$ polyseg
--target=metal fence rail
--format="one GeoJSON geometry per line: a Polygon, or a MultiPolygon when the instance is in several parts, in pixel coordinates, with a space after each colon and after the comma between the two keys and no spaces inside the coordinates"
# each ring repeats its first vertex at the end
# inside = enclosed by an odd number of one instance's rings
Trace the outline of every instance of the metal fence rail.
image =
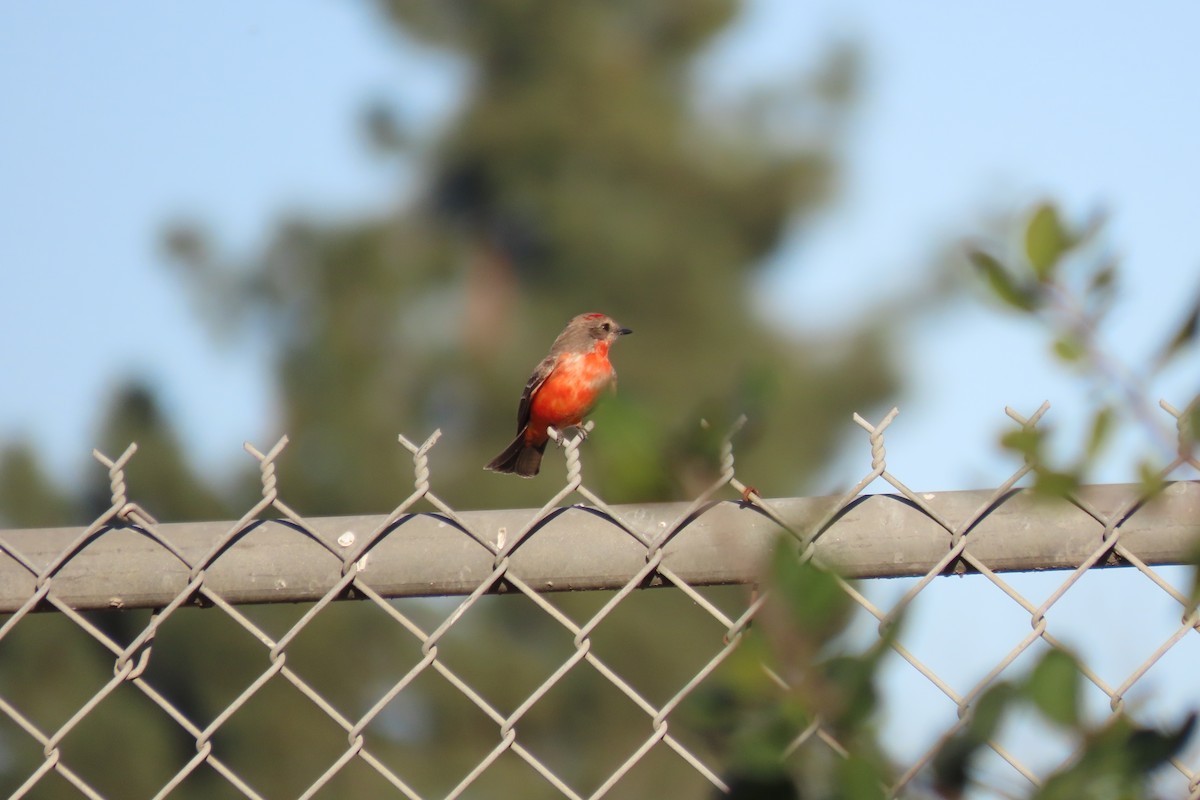
{"type": "MultiPolygon", "coordinates": [[[[428,674],[445,680],[494,727],[495,744],[440,797],[468,796],[484,774],[513,756],[538,773],[554,796],[598,798],[607,795],[652,751],[667,748],[716,791],[727,790],[719,768],[690,742],[673,713],[736,649],[765,596],[749,595],[735,613],[712,600],[700,587],[755,582],[758,566],[781,530],[795,537],[799,556],[833,566],[845,577],[919,577],[896,604],[881,609],[848,582],[843,588],[884,627],[941,575],[974,572],[996,586],[1028,615],[1032,629],[973,686],[953,686],[896,641],[895,651],[959,708],[959,722],[945,731],[944,740],[966,723],[976,698],[1035,643],[1062,646],[1047,628],[1047,612],[1092,568],[1131,566],[1176,601],[1183,616],[1174,634],[1119,685],[1111,685],[1084,665],[1084,675],[1120,709],[1131,686],[1200,624],[1185,595],[1152,568],[1193,559],[1200,508],[1200,484],[1171,478],[1200,464],[1181,439],[1180,457],[1161,472],[1167,488],[1147,498],[1140,485],[1086,486],[1068,500],[1047,501],[1015,486],[1032,468],[1024,464],[1002,485],[991,491],[916,493],[887,470],[883,437],[894,411],[875,426],[856,416],[871,444],[871,471],[842,497],[764,499],[735,475],[732,445],[725,441],[721,477],[691,503],[609,507],[583,480],[577,439],[566,438],[567,483],[540,509],[456,513],[431,489],[427,457],[439,434],[420,444],[399,438],[414,457],[414,490],[389,515],[304,519],[277,494],[274,468],[287,438],[264,453],[246,446],[261,467],[262,498],[236,522],[161,524],[130,498],[123,470],[137,448],[132,445],[116,459],[96,454],[109,471],[113,502],[88,528],[0,531],[0,659],[21,656],[6,646],[18,626],[35,625],[45,611],[65,617],[110,654],[113,674],[64,721],[49,728],[23,709],[19,688],[0,686],[0,719],[40,746],[44,758],[17,780],[13,797],[36,796],[52,773],[89,799],[106,797],[63,752],[62,741],[115,692],[131,686],[195,742],[195,754],[166,780],[156,796],[165,798],[200,769],[213,770],[236,796],[263,797],[214,746],[223,726],[274,681],[290,684],[344,736],[345,745],[299,796],[317,796],[351,765],[372,769],[399,797],[426,798],[402,770],[374,748],[365,733],[389,705],[428,674]],[[487,594],[521,594],[570,635],[571,654],[513,708],[501,708],[484,696],[439,651],[449,633],[487,594]],[[576,787],[520,736],[522,720],[580,664],[587,664],[641,711],[643,727],[629,732],[633,748],[598,786],[576,787]],[[391,618],[395,635],[418,644],[421,656],[364,711],[344,708],[288,663],[289,647],[325,608],[346,597],[360,600],[391,618]],[[681,592],[713,621],[721,643],[666,699],[649,697],[592,645],[593,634],[630,596],[649,586],[681,592]],[[264,669],[211,719],[199,719],[182,709],[145,677],[159,629],[189,604],[210,607],[258,640],[268,658],[264,669]],[[129,642],[120,642],[82,612],[104,608],[154,609],[145,627],[129,642]],[[1042,602],[1030,601],[1000,576],[1004,571],[1068,570],[1058,589],[1042,602]],[[308,608],[282,635],[264,629],[240,604],[308,601],[308,608]],[[573,619],[548,599],[551,592],[595,589],[612,592],[587,620],[573,619]],[[435,625],[420,620],[391,601],[392,597],[462,597],[435,625]],[[863,494],[879,478],[891,485],[894,494],[863,494]]],[[[813,743],[844,753],[833,734],[818,725],[797,733],[790,752],[813,743]]],[[[1181,794],[1200,799],[1200,765],[1175,761],[1181,794]]],[[[891,791],[902,795],[937,751],[937,742],[905,769],[891,791]]],[[[991,748],[1034,786],[1040,776],[997,742],[991,748]]],[[[1021,426],[1035,426],[1047,407],[1027,419],[1009,412],[1021,426]]],[[[1182,425],[1184,415],[1163,404],[1182,425]]]]}

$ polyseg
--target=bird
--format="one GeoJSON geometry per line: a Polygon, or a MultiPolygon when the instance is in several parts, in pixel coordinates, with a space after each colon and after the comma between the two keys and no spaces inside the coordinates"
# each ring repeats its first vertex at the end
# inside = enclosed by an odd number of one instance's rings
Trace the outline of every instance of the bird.
{"type": "Polygon", "coordinates": [[[605,390],[615,390],[617,376],[609,359],[609,349],[618,338],[633,332],[603,313],[586,313],[574,316],[555,340],[548,355],[537,365],[525,386],[518,407],[516,436],[504,450],[484,467],[488,470],[530,478],[537,475],[549,435],[547,429],[551,425],[557,430],[580,425],[605,390]]]}

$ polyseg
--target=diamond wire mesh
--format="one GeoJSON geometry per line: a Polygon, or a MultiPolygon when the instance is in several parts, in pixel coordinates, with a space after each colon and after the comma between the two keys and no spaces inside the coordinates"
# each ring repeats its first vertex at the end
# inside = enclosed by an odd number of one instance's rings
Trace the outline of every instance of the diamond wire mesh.
{"type": "MultiPolygon", "coordinates": [[[[766,499],[735,476],[731,440],[740,423],[724,438],[720,475],[670,523],[644,531],[584,485],[578,447],[583,435],[557,438],[566,455],[567,481],[522,527],[493,541],[473,529],[431,489],[428,455],[440,432],[418,445],[401,436],[399,441],[414,457],[414,490],[370,534],[357,541],[328,542],[278,496],[274,469],[287,437],[265,453],[246,445],[260,467],[263,496],[200,557],[189,559],[147,511],[128,499],[123,470],[137,449],[133,444],[116,459],[94,454],[109,471],[111,506],[50,562],[40,566],[0,536],[0,551],[34,578],[34,591],[0,626],[0,646],[36,609],[57,611],[109,653],[113,674],[54,729],[42,727],[20,709],[20,701],[0,692],[0,713],[41,748],[42,759],[13,790],[12,797],[32,796],[49,774],[56,774],[85,798],[106,797],[63,757],[62,741],[120,687],[131,686],[174,722],[195,747],[195,754],[162,784],[155,797],[167,797],[204,765],[218,775],[241,797],[263,797],[213,746],[222,727],[273,682],[286,681],[345,735],[340,754],[298,795],[305,799],[321,793],[351,764],[365,765],[404,798],[427,798],[367,743],[366,731],[403,693],[426,675],[438,675],[495,726],[495,744],[441,797],[456,798],[468,793],[501,758],[514,756],[539,775],[556,796],[603,798],[654,749],[666,748],[718,792],[727,791],[718,766],[672,729],[672,715],[734,652],[768,595],[755,592],[737,614],[729,614],[664,563],[665,546],[706,513],[713,499],[728,487],[794,537],[800,559],[813,559],[817,540],[837,525],[840,516],[877,479],[888,483],[916,510],[944,529],[948,549],[889,609],[880,608],[853,584],[840,579],[841,588],[876,621],[881,636],[933,581],[964,565],[982,576],[1027,613],[1032,629],[982,676],[966,688],[956,688],[896,639],[889,643],[898,656],[954,704],[959,719],[903,771],[889,793],[903,795],[945,742],[968,723],[980,694],[1038,641],[1056,649],[1066,646],[1048,630],[1047,612],[1093,567],[1114,553],[1165,592],[1185,612],[1175,631],[1116,687],[1083,664],[1083,675],[1108,698],[1113,713],[1124,709],[1127,691],[1200,623],[1186,596],[1121,543],[1122,525],[1140,510],[1146,498],[1133,495],[1117,510],[1105,514],[1077,495],[1068,500],[1095,523],[1096,549],[1040,605],[1024,596],[972,552],[970,531],[1005,499],[1032,467],[1026,462],[970,515],[949,520],[887,470],[884,433],[897,414],[895,409],[875,426],[855,414],[871,445],[871,470],[814,524],[799,530],[766,499]],[[483,596],[501,589],[525,598],[571,637],[572,653],[506,714],[440,656],[439,646],[483,596]],[[361,714],[346,713],[288,663],[288,648],[333,601],[351,594],[381,611],[419,645],[420,657],[361,714]],[[277,638],[206,583],[206,576],[226,551],[239,544],[261,514],[270,509],[340,562],[340,578],[277,638]],[[664,701],[652,701],[593,648],[593,633],[653,578],[683,594],[724,631],[719,648],[664,701]],[[578,623],[529,584],[513,567],[512,553],[532,536],[574,495],[644,551],[644,563],[585,621],[578,623]],[[585,663],[642,712],[642,729],[633,732],[633,750],[590,792],[572,785],[518,736],[518,724],[576,668],[585,663]],[[118,525],[134,525],[187,569],[187,580],[167,605],[155,609],[144,628],[125,645],[55,594],[54,580],[70,560],[118,525]],[[199,723],[145,679],[157,632],[182,606],[199,603],[219,610],[264,647],[269,664],[206,724],[199,723]],[[430,504],[455,529],[492,557],[492,570],[437,625],[423,624],[379,593],[364,575],[365,558],[381,538],[403,534],[402,520],[419,501],[430,504]]],[[[818,742],[841,758],[850,753],[819,718],[795,736],[785,756],[818,742]]],[[[1040,786],[1040,775],[996,740],[986,744],[1032,786],[1040,786]]],[[[1200,799],[1200,771],[1177,758],[1171,762],[1186,784],[1187,796],[1200,799]]],[[[1164,480],[1183,467],[1200,468],[1184,441],[1180,426],[1180,455],[1158,476],[1164,480]]],[[[1009,409],[1009,416],[1025,429],[1035,426],[1048,409],[1045,404],[1027,419],[1009,409]]],[[[1182,427],[1185,416],[1164,402],[1163,407],[1182,427]]]]}

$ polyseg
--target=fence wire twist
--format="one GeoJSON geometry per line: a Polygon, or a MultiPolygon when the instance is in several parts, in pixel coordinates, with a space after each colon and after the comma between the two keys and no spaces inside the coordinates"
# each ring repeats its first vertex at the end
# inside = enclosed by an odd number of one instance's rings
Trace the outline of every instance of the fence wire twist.
{"type": "MultiPolygon", "coordinates": [[[[1128,690],[1200,623],[1187,598],[1122,542],[1123,527],[1143,508],[1147,498],[1135,493],[1116,509],[1100,510],[1079,493],[1068,500],[1095,523],[1095,547],[1039,605],[1025,597],[972,551],[972,531],[1006,502],[1033,466],[1026,462],[967,515],[950,519],[888,470],[884,435],[898,413],[894,409],[876,424],[854,415],[870,440],[871,470],[811,524],[803,527],[735,475],[732,439],[741,422],[723,439],[719,476],[669,522],[648,527],[628,511],[610,506],[585,485],[579,447],[583,434],[554,436],[566,455],[566,483],[516,530],[501,529],[495,539],[477,530],[432,490],[428,457],[441,432],[418,444],[400,435],[399,442],[413,456],[413,491],[364,537],[347,533],[332,543],[279,497],[275,466],[288,441],[285,436],[266,452],[245,445],[261,469],[261,498],[196,558],[172,542],[164,526],[128,496],[124,470],[138,448],[132,444],[114,460],[96,451],[95,458],[109,471],[111,506],[54,557],[44,561],[25,555],[0,531],[0,554],[32,580],[32,592],[0,625],[0,649],[16,627],[38,610],[52,610],[72,622],[112,655],[112,676],[59,727],[45,730],[21,709],[20,697],[0,696],[0,713],[41,746],[43,759],[11,796],[28,797],[51,771],[86,797],[101,800],[105,796],[64,759],[61,742],[121,686],[133,686],[195,742],[195,753],[154,795],[165,798],[198,769],[207,765],[247,799],[263,796],[213,749],[223,726],[271,681],[286,680],[345,734],[344,750],[299,796],[316,796],[352,761],[367,765],[404,797],[419,800],[425,797],[367,743],[366,728],[423,674],[437,673],[495,725],[495,744],[444,797],[459,798],[507,753],[521,759],[562,796],[576,800],[605,797],[653,748],[668,748],[718,791],[728,791],[717,764],[709,763],[676,735],[672,714],[738,647],[768,594],[752,593],[740,613],[727,614],[667,563],[667,547],[713,509],[723,492],[764,515],[793,537],[800,559],[817,558],[818,544],[875,481],[882,480],[944,533],[945,553],[891,608],[880,608],[850,582],[839,579],[842,589],[877,621],[881,637],[932,582],[958,569],[979,573],[1028,614],[1031,629],[975,684],[956,688],[894,638],[889,646],[957,707],[957,722],[902,771],[889,793],[902,795],[947,740],[969,723],[979,695],[1035,643],[1066,649],[1048,628],[1047,614],[1090,569],[1115,558],[1135,568],[1179,604],[1183,614],[1177,629],[1120,683],[1112,685],[1083,663],[1083,674],[1109,699],[1112,712],[1123,711],[1128,690]],[[486,595],[501,589],[523,595],[570,635],[573,652],[509,713],[497,708],[440,656],[439,646],[458,622],[486,595]],[[419,644],[421,657],[360,716],[346,714],[288,665],[288,648],[300,632],[333,601],[350,596],[377,607],[419,644]],[[518,732],[522,718],[576,667],[585,662],[644,713],[644,728],[632,732],[633,750],[593,791],[582,793],[527,747],[518,732]],[[652,702],[592,647],[592,633],[628,598],[654,581],[682,592],[724,631],[717,651],[664,702],[652,702]],[[183,606],[196,603],[222,613],[256,639],[266,651],[269,665],[206,724],[190,717],[144,678],[160,627],[183,606]],[[338,561],[340,577],[277,639],[214,588],[208,573],[255,526],[263,513],[276,514],[338,561]],[[514,568],[514,553],[574,498],[645,551],[640,565],[582,625],[568,617],[514,568]],[[145,628],[124,646],[56,593],[56,579],[68,564],[101,538],[132,526],[183,566],[187,577],[169,602],[154,609],[145,628]],[[491,569],[436,627],[424,626],[373,586],[366,559],[384,538],[405,535],[403,523],[418,503],[429,503],[449,526],[487,552],[491,569]]],[[[850,751],[819,718],[794,734],[787,755],[816,742],[844,758],[850,751]]],[[[1165,482],[1182,467],[1200,468],[1185,440],[1185,415],[1164,402],[1163,408],[1179,422],[1179,456],[1157,476],[1165,482]]],[[[987,745],[1034,786],[1042,785],[1039,775],[996,741],[987,745]]],[[[1171,761],[1186,784],[1187,797],[1200,798],[1200,766],[1171,761]]],[[[1048,410],[1045,404],[1027,418],[1008,408],[1008,415],[1023,429],[1033,429],[1048,410]]]]}

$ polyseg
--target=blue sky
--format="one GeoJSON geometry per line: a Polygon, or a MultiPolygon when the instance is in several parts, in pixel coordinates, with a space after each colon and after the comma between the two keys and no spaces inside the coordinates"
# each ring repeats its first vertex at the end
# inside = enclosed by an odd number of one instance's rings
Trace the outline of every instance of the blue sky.
{"type": "MultiPolygon", "coordinates": [[[[743,36],[729,37],[728,49],[749,56],[754,76],[770,76],[780,63],[802,59],[832,33],[862,44],[867,60],[865,95],[851,133],[843,198],[821,222],[803,232],[803,243],[783,253],[766,303],[775,317],[812,331],[870,312],[872,299],[916,280],[936,247],[978,231],[982,216],[1015,210],[1041,198],[1055,199],[1077,219],[1100,207],[1111,215],[1109,243],[1122,260],[1124,284],[1105,347],[1135,371],[1200,290],[1200,249],[1191,238],[1200,165],[1192,144],[1200,131],[1200,58],[1188,39],[1200,9],[1176,3],[1157,14],[1080,3],[1052,4],[837,3],[799,4],[773,0],[754,5],[743,36]]],[[[894,426],[894,452],[910,460],[921,485],[957,488],[993,485],[1009,463],[988,458],[987,435],[1003,429],[1005,404],[1028,414],[1044,400],[1052,401],[1051,418],[1069,430],[1089,402],[1092,387],[1063,374],[1046,355],[1046,334],[1034,325],[966,302],[922,321],[901,340],[913,386],[894,426]]],[[[1149,387],[1150,394],[1184,402],[1200,388],[1200,362],[1193,351],[1189,362],[1149,387]]],[[[1129,450],[1114,454],[1095,477],[1100,480],[1123,480],[1129,461],[1129,450]]]]}
{"type": "MultiPolygon", "coordinates": [[[[0,300],[0,440],[29,437],[59,475],[78,476],[87,466],[97,418],[114,384],[139,375],[156,383],[191,452],[210,473],[241,455],[243,439],[265,446],[277,436],[264,354],[254,341],[213,342],[197,321],[156,244],[164,223],[184,216],[203,219],[233,256],[254,253],[279,217],[296,209],[347,216],[396,201],[396,172],[367,153],[358,130],[359,111],[379,97],[429,125],[451,113],[464,73],[442,55],[396,44],[362,5],[335,2],[162,4],[143,1],[119,4],[11,3],[0,5],[0,300]]],[[[937,247],[979,230],[979,220],[1049,196],[1078,218],[1099,207],[1111,213],[1108,243],[1121,257],[1125,280],[1106,345],[1135,371],[1200,290],[1200,243],[1196,236],[1200,127],[1200,5],[1178,2],[1147,9],[1078,2],[974,4],[758,1],[699,67],[700,85],[726,92],[815,63],[833,38],[857,42],[866,56],[864,93],[850,127],[840,199],[774,258],[758,300],[771,319],[805,333],[855,325],[883,297],[921,279],[937,247]]],[[[994,446],[1008,404],[1028,415],[1046,398],[1066,435],[1078,430],[1095,390],[1050,362],[1045,333],[982,302],[962,302],[896,334],[910,386],[888,440],[892,470],[916,490],[928,491],[995,486],[1017,466],[994,446]]],[[[1141,615],[1162,600],[1133,575],[1082,594],[1089,600],[1061,617],[1085,628],[1099,615],[1147,640],[1102,643],[1096,657],[1117,671],[1126,651],[1144,653],[1162,641],[1141,615]]],[[[985,587],[958,603],[956,584],[938,582],[945,621],[913,626],[917,643],[936,659],[948,655],[946,631],[993,625],[1028,631],[1028,618],[1000,621],[1014,606],[985,587]]],[[[1200,388],[1200,365],[1195,353],[1149,388],[1181,406],[1200,388]]],[[[825,490],[847,486],[870,468],[865,436],[829,467],[825,490]]],[[[1127,439],[1095,477],[1123,481],[1139,445],[1127,439]]],[[[973,674],[971,657],[944,666],[973,674]]]]}
{"type": "Polygon", "coordinates": [[[263,355],[252,340],[216,345],[198,323],[157,245],[164,224],[179,218],[201,219],[234,256],[253,254],[279,217],[295,209],[346,216],[395,201],[397,173],[366,153],[357,124],[365,104],[380,96],[408,112],[445,115],[452,106],[451,88],[461,77],[445,57],[397,48],[359,5],[317,2],[298,15],[288,3],[217,2],[188,7],[143,2],[114,7],[80,7],[50,2],[0,6],[0,96],[5,100],[0,129],[0,295],[4,307],[0,328],[10,345],[0,356],[6,389],[0,402],[0,438],[29,435],[57,471],[75,475],[87,462],[97,418],[113,386],[131,375],[147,377],[162,388],[167,409],[180,423],[189,449],[211,468],[238,457],[242,440],[261,442],[276,435],[263,355]]]}

